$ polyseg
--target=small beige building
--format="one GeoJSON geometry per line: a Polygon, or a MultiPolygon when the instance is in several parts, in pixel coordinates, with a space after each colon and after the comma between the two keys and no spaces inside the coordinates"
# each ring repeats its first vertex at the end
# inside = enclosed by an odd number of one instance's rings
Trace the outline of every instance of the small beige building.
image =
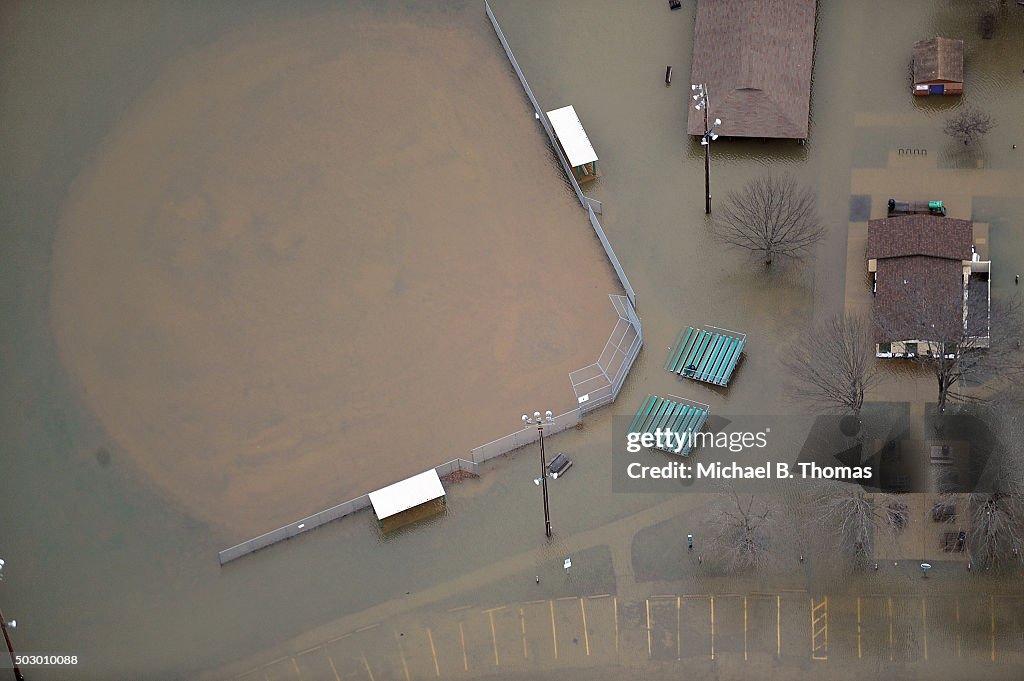
{"type": "Polygon", "coordinates": [[[913,51],[913,95],[918,96],[941,95],[959,95],[963,93],[963,62],[964,44],[962,40],[939,37],[935,37],[930,39],[916,42],[913,51]]]}

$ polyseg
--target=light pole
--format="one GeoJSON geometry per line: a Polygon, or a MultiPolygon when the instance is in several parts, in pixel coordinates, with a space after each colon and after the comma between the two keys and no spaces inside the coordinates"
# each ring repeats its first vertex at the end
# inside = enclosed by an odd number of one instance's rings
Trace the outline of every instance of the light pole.
{"type": "Polygon", "coordinates": [[[706,84],[692,84],[691,88],[695,93],[692,98],[696,101],[695,110],[703,111],[704,123],[704,132],[700,143],[704,146],[705,166],[705,194],[706,198],[705,211],[710,216],[712,197],[710,187],[710,142],[715,140],[719,137],[713,130],[723,122],[717,117],[710,127],[708,115],[709,103],[706,84]]]}
{"type": "MultiPolygon", "coordinates": [[[[7,627],[16,628],[16,619],[8,623],[0,609],[0,629],[2,629],[4,637],[11,659],[14,674],[16,681],[24,681],[24,677],[17,663],[12,641],[7,627]]],[[[4,560],[0,558],[0,581],[2,581],[2,571],[5,564],[4,560]]]]}
{"type": "Polygon", "coordinates": [[[539,434],[539,443],[541,470],[541,483],[543,491],[543,504],[545,520],[545,532],[547,537],[551,538],[551,527],[549,511],[547,484],[547,465],[544,447],[544,427],[545,423],[551,424],[555,422],[552,413],[549,409],[542,418],[540,411],[534,413],[533,419],[526,415],[522,415],[522,421],[528,426],[532,423],[536,424],[539,434]]]}

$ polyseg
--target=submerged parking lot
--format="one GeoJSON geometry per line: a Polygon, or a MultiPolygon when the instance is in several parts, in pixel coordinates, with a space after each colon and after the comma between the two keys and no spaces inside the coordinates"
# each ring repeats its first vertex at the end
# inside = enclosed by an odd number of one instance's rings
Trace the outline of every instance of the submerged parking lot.
{"type": "Polygon", "coordinates": [[[563,597],[479,607],[462,606],[374,623],[234,677],[240,681],[300,681],[304,679],[356,679],[370,681],[476,677],[504,672],[525,678],[531,671],[575,668],[624,667],[641,676],[649,669],[663,673],[712,673],[746,664],[768,672],[770,678],[798,678],[816,674],[838,679],[856,678],[879,667],[914,668],[917,674],[971,670],[971,678],[999,678],[1001,668],[1024,664],[1024,595],[965,596],[954,592],[915,596],[900,593],[815,595],[796,589],[773,593],[659,594],[641,600],[621,599],[613,593],[563,597]]]}

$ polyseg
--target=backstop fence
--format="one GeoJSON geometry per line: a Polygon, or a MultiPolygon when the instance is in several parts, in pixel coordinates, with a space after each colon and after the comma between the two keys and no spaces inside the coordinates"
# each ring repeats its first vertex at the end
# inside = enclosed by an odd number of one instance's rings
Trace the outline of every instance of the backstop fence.
{"type": "Polygon", "coordinates": [[[642,328],[633,308],[625,296],[609,295],[618,316],[618,320],[596,363],[570,373],[570,380],[577,400],[578,410],[581,415],[610,403],[615,400],[630,369],[643,344],[642,328]]]}

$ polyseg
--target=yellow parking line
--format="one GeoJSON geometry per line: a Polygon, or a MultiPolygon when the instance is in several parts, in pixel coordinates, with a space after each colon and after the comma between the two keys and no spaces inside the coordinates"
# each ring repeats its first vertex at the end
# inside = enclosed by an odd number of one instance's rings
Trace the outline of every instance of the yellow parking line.
{"type": "Polygon", "coordinates": [[[434,641],[432,637],[432,633],[429,627],[426,630],[432,653],[433,661],[435,669],[435,674],[438,678],[440,675],[439,668],[439,664],[436,652],[434,641]]]}
{"type": "Polygon", "coordinates": [[[447,612],[452,613],[460,611],[471,608],[473,606],[469,605],[464,605],[466,606],[460,606],[448,609],[447,612]]]}
{"type": "Polygon", "coordinates": [[[649,657],[652,657],[652,645],[651,626],[650,603],[650,599],[645,600],[646,605],[647,631],[647,636],[649,657]]]}
{"type": "Polygon", "coordinates": [[[676,599],[677,605],[677,660],[681,660],[681,599],[678,595],[676,599]]]}
{"type": "Polygon", "coordinates": [[[326,655],[333,673],[335,677],[336,681],[341,681],[341,678],[337,671],[333,660],[329,654],[326,655]]]}
{"type": "Polygon", "coordinates": [[[888,595],[887,600],[888,613],[889,631],[889,638],[890,658],[891,662],[894,658],[894,643],[893,620],[893,610],[892,597],[888,595]]]}
{"type": "Polygon", "coordinates": [[[299,681],[302,681],[302,675],[296,660],[295,657],[291,657],[292,664],[296,673],[296,676],[299,681]]]}
{"type": "Polygon", "coordinates": [[[460,620],[459,625],[460,641],[463,655],[464,663],[464,670],[468,672],[468,658],[465,645],[464,631],[464,627],[462,622],[460,620]]]}
{"type": "Polygon", "coordinates": [[[994,608],[994,596],[990,596],[991,629],[991,659],[994,663],[996,659],[995,625],[994,608]]]}
{"type": "Polygon", "coordinates": [[[498,649],[497,645],[496,634],[493,616],[493,611],[488,611],[491,632],[492,634],[492,641],[494,652],[495,666],[500,666],[499,663],[498,649]]]}
{"type": "MultiPolygon", "coordinates": [[[[282,656],[275,659],[263,665],[264,669],[270,667],[272,667],[279,663],[284,661],[288,656],[282,656]]],[[[266,672],[263,673],[266,674],[266,672]]]]}
{"type": "Polygon", "coordinates": [[[352,633],[359,633],[367,631],[375,628],[380,625],[378,624],[380,623],[377,623],[369,625],[356,630],[352,633]]]}
{"type": "Polygon", "coordinates": [[[556,629],[554,608],[553,601],[549,601],[551,622],[552,628],[553,644],[554,658],[558,660],[558,655],[557,636],[556,629]]]}
{"type": "Polygon", "coordinates": [[[960,610],[959,601],[958,597],[955,601],[955,620],[957,625],[956,642],[957,658],[962,657],[961,650],[961,639],[960,616],[960,610]]]}
{"type": "Polygon", "coordinates": [[[328,645],[344,639],[351,636],[357,632],[349,632],[333,638],[326,641],[323,645],[328,645]]]}
{"type": "Polygon", "coordinates": [[[481,611],[483,613],[490,613],[502,610],[506,608],[507,606],[505,605],[501,605],[503,606],[499,606],[481,611]]]}
{"type": "Polygon", "coordinates": [[[369,677],[370,681],[375,681],[375,678],[373,674],[365,654],[362,654],[362,661],[367,672],[369,677]]]}
{"type": "Polygon", "coordinates": [[[862,635],[861,602],[861,598],[858,596],[856,600],[857,612],[857,643],[858,659],[862,659],[862,635]]]}
{"type": "Polygon", "coordinates": [[[776,593],[777,611],[777,658],[781,658],[781,596],[776,593]]]}
{"type": "Polygon", "coordinates": [[[743,599],[744,607],[744,660],[748,662],[748,600],[746,595],[743,599]]]}
{"type": "Polygon", "coordinates": [[[587,623],[584,603],[584,599],[582,597],[579,599],[582,617],[586,656],[590,655],[589,639],[589,635],[587,629],[587,623]]]}
{"type": "Polygon", "coordinates": [[[521,631],[522,635],[523,649],[523,654],[524,658],[528,658],[528,653],[527,640],[525,630],[525,616],[524,609],[520,608],[521,631]]]}
{"type": "Polygon", "coordinates": [[[554,600],[563,601],[570,600],[574,600],[578,597],[572,596],[568,596],[564,597],[559,597],[554,600]]]}
{"type": "Polygon", "coordinates": [[[928,661],[928,644],[927,621],[927,611],[926,598],[922,596],[922,621],[923,643],[923,650],[924,660],[928,661]]]}
{"type": "Polygon", "coordinates": [[[618,617],[617,596],[613,598],[613,615],[615,627],[615,648],[617,655],[619,652],[619,632],[618,617]]]}
{"type": "Polygon", "coordinates": [[[710,596],[710,614],[711,636],[711,659],[714,660],[715,658],[715,650],[714,646],[715,642],[715,633],[714,610],[714,596],[710,596]]]}
{"type": "Polygon", "coordinates": [[[603,593],[605,594],[601,594],[588,596],[588,598],[593,600],[611,597],[611,594],[607,593],[603,593]]]}
{"type": "Polygon", "coordinates": [[[397,635],[396,634],[395,640],[399,651],[400,659],[405,679],[405,681],[411,681],[407,663],[401,643],[397,635]]]}

